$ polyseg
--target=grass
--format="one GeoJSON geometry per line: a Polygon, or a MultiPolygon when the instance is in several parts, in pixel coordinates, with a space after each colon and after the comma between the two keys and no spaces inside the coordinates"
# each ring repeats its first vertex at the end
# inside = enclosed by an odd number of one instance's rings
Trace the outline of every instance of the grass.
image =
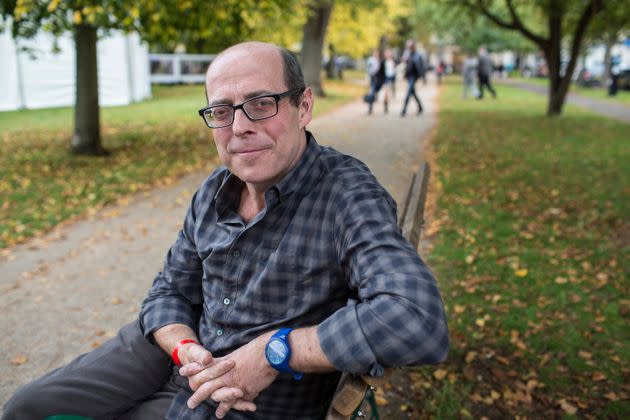
{"type": "MultiPolygon", "coordinates": [[[[619,90],[616,96],[612,97],[608,95],[608,91],[606,87],[589,87],[579,86],[573,83],[570,88],[569,93],[573,93],[595,99],[623,105],[630,106],[630,91],[623,90],[619,90]]],[[[512,79],[541,86],[548,86],[549,82],[547,78],[514,78],[512,79]]]]}
{"type": "Polygon", "coordinates": [[[575,415],[585,418],[630,418],[630,369],[627,362],[630,351],[630,220],[630,146],[627,141],[628,126],[568,105],[562,118],[545,118],[545,97],[500,85],[498,100],[462,101],[461,86],[449,81],[442,89],[439,124],[433,143],[436,169],[437,209],[428,233],[435,232],[429,262],[436,273],[447,309],[451,336],[451,351],[447,363],[436,367],[411,370],[412,384],[409,418],[427,417],[552,418],[575,415]]]}
{"type": "MultiPolygon", "coordinates": [[[[158,184],[168,184],[177,177],[195,170],[211,170],[217,164],[216,153],[210,131],[203,124],[195,111],[205,105],[203,86],[154,86],[152,100],[126,106],[105,108],[101,112],[101,133],[104,146],[112,152],[110,156],[97,158],[71,155],[68,150],[73,126],[73,110],[69,108],[0,112],[0,249],[8,247],[47,230],[62,222],[87,213],[138,191],[146,190],[158,184]]],[[[364,87],[338,82],[326,82],[328,97],[316,99],[314,112],[316,116],[330,111],[341,104],[359,97],[363,93],[364,87]]]]}

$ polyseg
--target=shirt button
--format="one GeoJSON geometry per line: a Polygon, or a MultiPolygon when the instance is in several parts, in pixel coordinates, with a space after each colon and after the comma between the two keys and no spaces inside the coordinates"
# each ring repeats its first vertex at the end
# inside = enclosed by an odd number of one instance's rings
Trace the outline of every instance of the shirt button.
{"type": "Polygon", "coordinates": [[[222,329],[218,329],[216,333],[217,336],[221,336],[223,334],[223,330],[222,329]]]}
{"type": "Polygon", "coordinates": [[[223,302],[225,306],[226,305],[229,305],[231,301],[230,300],[229,298],[224,298],[223,302]]]}
{"type": "Polygon", "coordinates": [[[237,258],[240,257],[241,254],[240,251],[234,251],[233,256],[237,258]]]}

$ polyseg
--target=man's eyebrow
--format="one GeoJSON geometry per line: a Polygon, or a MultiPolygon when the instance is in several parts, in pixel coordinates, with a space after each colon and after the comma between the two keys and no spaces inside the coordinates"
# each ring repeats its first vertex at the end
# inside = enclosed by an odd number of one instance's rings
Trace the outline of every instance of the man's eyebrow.
{"type": "MultiPolygon", "coordinates": [[[[275,94],[276,93],[268,90],[258,90],[246,94],[242,97],[246,100],[259,96],[275,94]]],[[[224,105],[228,104],[233,105],[233,101],[229,99],[223,98],[219,98],[209,102],[208,106],[220,105],[224,105]]]]}

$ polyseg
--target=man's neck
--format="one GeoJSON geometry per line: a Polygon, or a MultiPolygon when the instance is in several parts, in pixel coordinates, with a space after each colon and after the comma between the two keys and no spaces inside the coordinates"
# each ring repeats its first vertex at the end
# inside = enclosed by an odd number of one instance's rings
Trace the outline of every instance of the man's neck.
{"type": "Polygon", "coordinates": [[[245,222],[248,223],[259,213],[266,207],[265,198],[265,194],[267,187],[261,187],[250,184],[245,184],[241,192],[241,196],[239,206],[238,213],[245,222]]]}

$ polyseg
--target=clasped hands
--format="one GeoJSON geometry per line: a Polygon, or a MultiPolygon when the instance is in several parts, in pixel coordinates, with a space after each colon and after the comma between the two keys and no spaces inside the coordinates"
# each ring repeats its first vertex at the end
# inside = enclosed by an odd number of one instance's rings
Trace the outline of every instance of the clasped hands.
{"type": "Polygon", "coordinates": [[[257,406],[251,401],[274,381],[278,374],[276,370],[270,366],[264,355],[265,347],[269,338],[272,334],[268,333],[260,336],[229,354],[215,359],[211,353],[202,346],[197,344],[190,344],[180,350],[180,359],[183,364],[179,371],[180,375],[188,377],[190,387],[194,392],[188,401],[188,407],[192,409],[196,407],[204,401],[211,399],[219,404],[215,414],[217,418],[222,418],[232,409],[243,411],[255,411],[257,406]]]}

